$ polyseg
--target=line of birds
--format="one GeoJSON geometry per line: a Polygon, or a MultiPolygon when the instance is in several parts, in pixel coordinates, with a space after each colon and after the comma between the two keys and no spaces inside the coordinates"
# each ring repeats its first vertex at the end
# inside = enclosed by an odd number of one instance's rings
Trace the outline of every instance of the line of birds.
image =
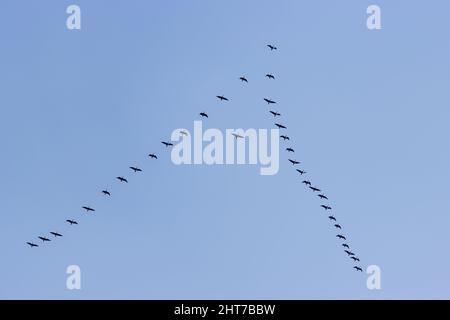
{"type": "MultiPolygon", "coordinates": [[[[356,254],[350,251],[350,246],[346,243],[347,239],[343,234],[336,234],[337,238],[345,242],[341,244],[343,248],[345,248],[344,252],[355,262],[360,262],[360,260],[356,255],[356,254]]],[[[303,180],[302,183],[315,193],[318,193],[319,200],[329,200],[327,196],[318,188],[313,186],[309,180],[303,180]]],[[[342,226],[337,221],[336,217],[330,214],[328,218],[334,225],[336,229],[341,230],[342,226]]],[[[96,211],[95,209],[89,206],[82,206],[81,208],[87,212],[85,213],[92,213],[96,211]]],[[[217,95],[216,98],[223,102],[231,101],[231,100],[223,95],[217,95]]],[[[277,102],[268,98],[262,98],[269,106],[272,105],[277,104],[277,102]]],[[[129,168],[135,173],[140,173],[144,171],[136,166],[130,166],[129,168]]],[[[273,110],[269,110],[270,114],[272,114],[274,118],[281,117],[281,113],[273,110]]],[[[116,179],[121,183],[128,183],[128,180],[122,176],[117,176],[116,179]]],[[[52,241],[48,237],[42,236],[36,237],[41,240],[43,243],[52,241]]],[[[166,148],[173,147],[172,143],[168,141],[160,141],[166,148]]],[[[71,219],[67,219],[66,222],[72,226],[74,225],[78,225],[78,221],[71,219]]],[[[50,234],[56,238],[64,236],[60,233],[55,231],[51,231],[50,234]]],[[[289,158],[288,161],[294,166],[300,165],[299,161],[289,158]]],[[[330,211],[333,209],[329,205],[321,204],[320,206],[326,211],[330,211]]],[[[286,126],[279,123],[275,123],[275,126],[279,129],[287,130],[286,126]]],[[[295,150],[291,147],[286,147],[285,151],[289,154],[294,154],[295,150]]],[[[106,189],[101,191],[104,196],[111,197],[111,193],[106,189]]],[[[158,156],[154,153],[150,153],[148,156],[150,159],[157,160],[158,156]]],[[[275,45],[268,44],[267,47],[272,51],[279,49],[275,45]]],[[[245,83],[250,83],[246,76],[242,76],[238,79],[245,83]]],[[[270,80],[275,80],[275,76],[269,73],[264,76],[270,80]]],[[[290,141],[290,137],[284,134],[279,137],[285,141],[290,141]]],[[[200,112],[199,115],[202,118],[210,118],[206,112],[200,112]]],[[[39,247],[39,245],[33,242],[26,242],[31,248],[35,247],[39,247]]],[[[299,169],[295,170],[302,176],[307,175],[306,171],[299,169]]],[[[355,266],[352,268],[362,272],[362,268],[359,266],[355,266]]],[[[245,137],[233,133],[236,139],[245,137]]],[[[186,135],[188,133],[180,131],[180,134],[186,135]]]]}

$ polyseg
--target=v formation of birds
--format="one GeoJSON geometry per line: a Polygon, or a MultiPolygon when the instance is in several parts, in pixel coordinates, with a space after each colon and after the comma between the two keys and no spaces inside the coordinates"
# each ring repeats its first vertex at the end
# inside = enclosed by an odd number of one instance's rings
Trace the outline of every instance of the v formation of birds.
{"type": "MultiPolygon", "coordinates": [[[[332,214],[328,215],[328,219],[335,229],[339,230],[335,237],[339,240],[344,253],[355,262],[360,262],[360,260],[356,254],[352,252],[347,242],[347,237],[341,233],[342,227],[337,218],[332,214]]],[[[323,202],[319,206],[327,212],[332,212],[332,207],[326,203],[330,202],[328,198],[319,187],[313,186],[311,181],[306,178],[301,182],[308,188],[323,202]]],[[[282,114],[274,110],[269,110],[269,111],[273,118],[282,117],[282,114]]],[[[95,209],[89,206],[82,206],[81,208],[87,212],[85,213],[91,213],[95,212],[95,209]]],[[[269,106],[277,104],[277,102],[268,98],[262,98],[269,106]]],[[[135,166],[130,166],[129,169],[138,174],[144,170],[135,166]]],[[[78,221],[73,219],[67,219],[66,221],[70,226],[78,225],[78,221]]],[[[289,162],[295,167],[302,163],[294,159],[288,158],[289,162]]],[[[52,241],[47,237],[42,235],[37,237],[43,243],[52,241]]],[[[226,102],[231,101],[223,95],[217,95],[216,97],[222,102],[226,102]]],[[[128,181],[125,177],[117,176],[116,178],[119,183],[128,183],[128,181]]],[[[302,177],[307,175],[307,172],[301,169],[296,168],[296,172],[302,177]]],[[[49,232],[54,238],[63,237],[61,233],[54,231],[49,232]]],[[[275,123],[275,125],[278,129],[286,131],[287,127],[280,123],[275,123]]],[[[282,132],[280,139],[291,142],[291,138],[282,132]]],[[[160,142],[167,148],[172,147],[173,143],[166,141],[160,142]]],[[[241,76],[239,79],[245,84],[250,83],[246,76],[241,76]]],[[[288,154],[294,154],[295,150],[291,147],[286,147],[285,149],[288,154]]],[[[152,153],[147,156],[152,160],[157,160],[158,156],[154,153],[152,153]]],[[[269,80],[275,80],[275,75],[268,73],[265,77],[269,80]]],[[[111,193],[107,190],[102,190],[102,194],[107,197],[111,197],[111,193]]],[[[203,118],[210,118],[206,112],[200,112],[199,115],[203,118]]],[[[26,242],[31,248],[40,246],[33,242],[26,242]]],[[[270,44],[266,46],[272,51],[277,50],[277,47],[270,44]]],[[[354,265],[353,268],[357,271],[362,272],[362,268],[358,265],[354,265]]]]}

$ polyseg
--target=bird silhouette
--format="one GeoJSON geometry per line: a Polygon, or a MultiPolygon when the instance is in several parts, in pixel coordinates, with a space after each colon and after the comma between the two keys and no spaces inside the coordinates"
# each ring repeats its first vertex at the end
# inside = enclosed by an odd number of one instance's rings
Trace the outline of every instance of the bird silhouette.
{"type": "Polygon", "coordinates": [[[231,133],[235,138],[237,140],[239,138],[243,139],[245,137],[243,136],[235,133],[231,133]]]}
{"type": "Polygon", "coordinates": [[[142,172],[142,168],[141,170],[140,168],[131,166],[132,167],[128,167],[136,173],[139,172],[142,172]]]}
{"type": "Polygon", "coordinates": [[[51,240],[45,237],[41,236],[37,237],[44,242],[50,242],[51,240]]]}
{"type": "Polygon", "coordinates": [[[62,237],[63,235],[57,232],[51,232],[49,233],[56,237],[62,237]]]}
{"type": "Polygon", "coordinates": [[[344,240],[346,240],[346,237],[342,235],[339,234],[335,236],[338,238],[344,240]]]}
{"type": "Polygon", "coordinates": [[[352,252],[348,250],[344,250],[347,254],[349,256],[353,256],[356,255],[352,252]]]}
{"type": "Polygon", "coordinates": [[[352,267],[358,271],[362,272],[363,271],[362,268],[361,268],[357,266],[352,267]]]}
{"type": "Polygon", "coordinates": [[[268,44],[267,46],[269,47],[271,51],[276,50],[277,50],[277,47],[273,45],[268,44]]]}
{"type": "Polygon", "coordinates": [[[269,112],[270,112],[274,117],[281,116],[281,114],[275,111],[270,110],[269,112]]]}
{"type": "Polygon", "coordinates": [[[40,246],[36,244],[31,242],[26,242],[31,248],[35,247],[39,247],[40,246]]]}
{"type": "Polygon", "coordinates": [[[280,135],[280,139],[281,138],[286,141],[286,140],[290,140],[290,138],[288,136],[284,135],[280,135]]]}
{"type": "Polygon", "coordinates": [[[229,101],[229,99],[222,95],[218,96],[215,96],[221,101],[229,101]]]}
{"type": "Polygon", "coordinates": [[[203,112],[202,111],[199,115],[202,117],[204,117],[208,118],[208,117],[207,113],[203,112]]]}
{"type": "Polygon", "coordinates": [[[334,216],[330,215],[332,216],[328,216],[329,219],[333,221],[337,221],[337,220],[334,216]]]}
{"type": "Polygon", "coordinates": [[[322,205],[320,206],[326,210],[331,210],[332,208],[330,206],[322,205]]]}
{"type": "Polygon", "coordinates": [[[295,170],[301,174],[299,175],[303,175],[307,173],[308,172],[298,169],[295,170]]]}
{"type": "Polygon", "coordinates": [[[301,182],[307,186],[309,186],[307,185],[311,186],[311,182],[307,180],[305,180],[301,182]]]}
{"type": "Polygon", "coordinates": [[[153,159],[158,159],[158,157],[154,154],[149,154],[148,156],[153,159]]]}
{"type": "Polygon", "coordinates": [[[105,190],[102,191],[102,192],[104,195],[111,196],[111,193],[109,191],[105,190]]]}
{"type": "Polygon", "coordinates": [[[342,229],[342,227],[338,224],[333,225],[338,229],[342,229]]]}
{"type": "Polygon", "coordinates": [[[343,247],[349,249],[349,248],[348,244],[344,244],[346,243],[342,244],[343,247]]]}
{"type": "Polygon", "coordinates": [[[288,158],[289,162],[290,162],[294,165],[300,164],[300,162],[295,160],[289,159],[288,158]]]}
{"type": "Polygon", "coordinates": [[[115,178],[121,182],[126,183],[128,183],[128,180],[123,177],[122,177],[119,176],[115,178]]]}
{"type": "Polygon", "coordinates": [[[173,146],[173,144],[169,142],[162,141],[161,143],[167,147],[172,146],[173,146]]]}
{"type": "Polygon", "coordinates": [[[320,192],[321,190],[315,187],[310,186],[309,188],[314,192],[320,192]]]}
{"type": "Polygon", "coordinates": [[[322,199],[328,200],[328,198],[323,194],[319,194],[318,197],[322,199]]]}
{"type": "Polygon", "coordinates": [[[272,74],[266,74],[266,77],[269,79],[275,79],[274,75],[272,74]]]}
{"type": "Polygon", "coordinates": [[[294,149],[293,149],[289,147],[290,148],[286,148],[286,151],[293,153],[295,153],[294,149]]]}
{"type": "Polygon", "coordinates": [[[71,225],[78,225],[78,222],[74,220],[70,219],[66,220],[66,222],[67,222],[71,225]]]}
{"type": "Polygon", "coordinates": [[[248,81],[245,76],[243,76],[239,78],[242,82],[244,82],[248,83],[248,81]]]}
{"type": "Polygon", "coordinates": [[[287,127],[281,124],[277,123],[275,123],[275,127],[276,126],[280,129],[287,129],[287,127]]]}
{"type": "Polygon", "coordinates": [[[276,104],[276,101],[270,100],[272,99],[264,98],[264,101],[268,103],[269,105],[272,104],[276,104]]]}
{"type": "Polygon", "coordinates": [[[356,263],[356,261],[360,262],[360,259],[356,257],[352,256],[350,258],[354,260],[356,263]]]}
{"type": "Polygon", "coordinates": [[[93,212],[96,210],[92,208],[87,206],[86,206],[81,207],[87,211],[85,212],[93,212]]]}

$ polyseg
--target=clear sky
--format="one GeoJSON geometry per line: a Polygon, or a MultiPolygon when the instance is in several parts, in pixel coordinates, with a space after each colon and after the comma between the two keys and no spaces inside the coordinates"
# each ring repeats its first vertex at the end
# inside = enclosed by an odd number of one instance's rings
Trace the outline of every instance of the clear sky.
{"type": "Polygon", "coordinates": [[[0,298],[116,299],[319,298],[450,298],[449,216],[448,203],[450,186],[449,109],[450,5],[448,1],[360,1],[237,0],[111,1],[41,1],[1,0],[0,5],[0,143],[1,149],[0,298]],[[366,274],[356,272],[340,246],[318,198],[304,186],[282,151],[280,170],[276,176],[260,176],[258,166],[175,166],[160,140],[168,140],[173,129],[181,127],[191,129],[201,110],[209,113],[205,128],[272,128],[274,122],[262,97],[274,98],[296,154],[311,181],[325,191],[353,250],[359,254],[363,268],[376,263],[382,270],[382,290],[372,292],[366,288],[366,274]],[[382,31],[369,31],[366,27],[366,7],[374,2],[382,8],[382,31]],[[82,8],[82,30],[70,32],[66,27],[66,7],[73,2],[82,8]],[[82,290],[66,289],[66,268],[74,263],[82,270],[82,290]],[[56,229],[65,236],[33,250],[24,243],[56,229]],[[87,215],[80,209],[85,204],[97,209],[94,215],[87,215]],[[129,165],[142,166],[143,174],[131,174],[129,165]],[[118,174],[128,177],[128,186],[114,181],[118,174]],[[222,93],[232,100],[222,104],[214,97],[222,93]],[[69,217],[81,223],[71,228],[64,222],[69,217]],[[113,194],[109,200],[99,192],[106,187],[113,194]],[[145,156],[152,151],[160,157],[154,162],[145,156]],[[274,82],[263,78],[269,71],[277,77],[274,82]],[[268,42],[279,46],[275,53],[267,49],[268,42]],[[240,75],[248,76],[249,84],[239,82],[240,75]]]}

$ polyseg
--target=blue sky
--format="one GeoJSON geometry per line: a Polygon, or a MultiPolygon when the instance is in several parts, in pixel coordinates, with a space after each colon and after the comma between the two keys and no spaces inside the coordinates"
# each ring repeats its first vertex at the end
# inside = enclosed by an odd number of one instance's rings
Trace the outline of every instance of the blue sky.
{"type": "Polygon", "coordinates": [[[3,0],[0,5],[1,66],[0,79],[1,211],[0,242],[2,252],[0,298],[50,299],[165,299],[270,298],[274,299],[345,298],[448,298],[450,259],[446,253],[450,237],[447,203],[450,182],[449,107],[449,1],[278,1],[180,1],[33,1],[3,0]],[[382,290],[372,292],[366,288],[366,275],[355,272],[340,246],[316,196],[306,189],[282,151],[280,171],[276,176],[260,176],[258,166],[175,166],[161,143],[177,127],[191,128],[202,110],[211,116],[203,125],[212,128],[273,128],[273,120],[261,98],[269,96],[276,100],[297,156],[311,180],[325,191],[351,245],[360,257],[362,266],[379,265],[382,271],[382,290]],[[82,9],[82,31],[68,31],[65,25],[67,5],[75,3],[82,9]],[[366,7],[374,2],[382,8],[382,31],[369,31],[366,27],[366,7]],[[66,267],[75,263],[82,269],[82,290],[66,290],[66,267]],[[33,250],[24,243],[52,230],[65,234],[63,238],[33,250]],[[88,217],[80,208],[87,204],[98,209],[88,217]],[[73,228],[64,224],[67,218],[76,218],[81,224],[73,228]],[[128,171],[131,164],[145,169],[140,176],[128,171]],[[113,179],[122,174],[131,182],[122,186],[113,179]],[[227,104],[217,102],[218,93],[232,98],[227,104]],[[99,192],[106,187],[114,194],[107,200],[99,192]],[[265,44],[274,42],[280,50],[270,53],[265,44]],[[151,162],[145,155],[155,151],[161,158],[151,162]],[[278,77],[274,82],[263,78],[269,71],[278,77]],[[244,86],[237,78],[245,74],[250,82],[244,86]]]}

